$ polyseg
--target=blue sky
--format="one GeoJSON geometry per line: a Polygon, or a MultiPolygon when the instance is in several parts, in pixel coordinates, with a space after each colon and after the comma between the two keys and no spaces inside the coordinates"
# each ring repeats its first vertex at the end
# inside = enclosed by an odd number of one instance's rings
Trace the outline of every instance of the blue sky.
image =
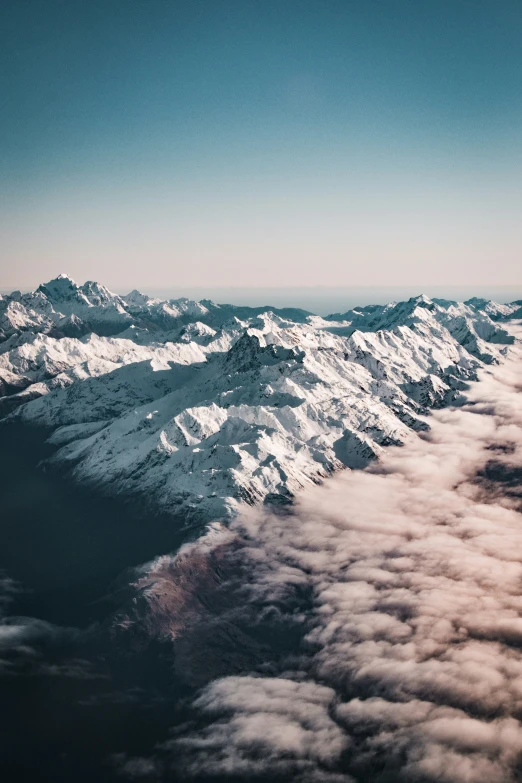
{"type": "Polygon", "coordinates": [[[174,286],[404,285],[520,284],[522,174],[522,4],[513,1],[447,0],[262,0],[9,0],[2,5],[0,145],[3,191],[1,235],[2,286],[30,287],[62,270],[79,279],[98,278],[113,286],[174,286]]]}

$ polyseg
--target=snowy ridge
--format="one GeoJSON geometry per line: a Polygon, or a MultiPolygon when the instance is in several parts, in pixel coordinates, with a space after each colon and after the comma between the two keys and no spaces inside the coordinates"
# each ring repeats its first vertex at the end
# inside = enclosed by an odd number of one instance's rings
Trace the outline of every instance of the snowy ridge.
{"type": "Polygon", "coordinates": [[[428,426],[427,411],[453,402],[481,366],[498,362],[514,341],[505,322],[518,315],[519,303],[503,305],[477,300],[460,303],[417,297],[406,302],[361,308],[323,318],[299,310],[237,307],[185,300],[160,301],[135,291],[121,298],[96,282],[79,286],[63,274],[31,294],[16,293],[0,300],[0,313],[4,338],[0,346],[0,412],[13,419],[54,428],[52,440],[59,448],[54,459],[72,469],[79,480],[98,484],[113,492],[141,494],[153,506],[184,511],[187,521],[231,516],[246,502],[285,503],[302,488],[344,467],[359,469],[378,456],[386,445],[399,444],[428,426]]]}

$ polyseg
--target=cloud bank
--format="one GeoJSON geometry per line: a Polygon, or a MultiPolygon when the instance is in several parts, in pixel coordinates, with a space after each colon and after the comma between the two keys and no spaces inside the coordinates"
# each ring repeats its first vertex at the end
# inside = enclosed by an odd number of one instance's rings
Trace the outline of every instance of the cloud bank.
{"type": "MultiPolygon", "coordinates": [[[[403,448],[390,448],[378,465],[364,472],[347,472],[302,495],[290,513],[278,514],[254,510],[235,522],[231,530],[186,547],[174,560],[174,570],[190,572],[190,564],[210,555],[241,573],[241,586],[227,620],[247,613],[278,613],[281,628],[299,626],[303,634],[297,650],[243,672],[215,679],[203,687],[194,703],[196,722],[159,748],[153,771],[173,768],[188,778],[256,778],[309,781],[436,781],[444,783],[511,783],[522,779],[522,509],[519,474],[522,463],[522,364],[517,346],[510,362],[483,373],[462,407],[433,414],[430,433],[412,437],[403,448]],[[299,606],[295,601],[296,593],[308,596],[299,606]]],[[[197,626],[192,603],[190,622],[175,620],[173,638],[179,637],[181,627],[197,626]]]]}

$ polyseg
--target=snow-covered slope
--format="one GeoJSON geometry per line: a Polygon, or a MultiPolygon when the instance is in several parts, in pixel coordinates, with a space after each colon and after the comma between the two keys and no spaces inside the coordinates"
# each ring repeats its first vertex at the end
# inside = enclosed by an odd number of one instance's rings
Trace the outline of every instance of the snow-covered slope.
{"type": "Polygon", "coordinates": [[[343,323],[345,332],[360,331],[376,331],[390,328],[399,324],[415,329],[425,324],[429,325],[434,321],[447,328],[450,334],[472,355],[487,363],[496,361],[496,354],[488,343],[507,345],[513,343],[513,337],[503,328],[493,321],[487,311],[497,315],[502,311],[506,318],[513,306],[493,303],[484,303],[484,300],[470,300],[466,303],[459,303],[446,300],[431,300],[424,295],[407,301],[380,306],[369,306],[352,310],[345,313],[328,316],[327,320],[343,323]]]}
{"type": "Polygon", "coordinates": [[[402,443],[415,430],[426,430],[428,409],[453,402],[481,365],[498,361],[514,339],[500,322],[518,309],[474,299],[464,304],[420,297],[391,305],[360,308],[324,319],[298,310],[236,307],[184,300],[159,301],[135,291],[121,298],[95,282],[79,286],[63,275],[30,294],[2,298],[4,342],[0,344],[0,393],[4,393],[2,411],[11,418],[53,428],[52,441],[59,447],[54,459],[72,469],[79,480],[93,482],[113,492],[142,495],[154,506],[184,512],[188,521],[233,515],[243,502],[286,503],[300,488],[322,479],[338,468],[359,468],[378,456],[385,445],[402,443]],[[64,336],[74,326],[79,336],[64,336]]]}
{"type": "Polygon", "coordinates": [[[154,343],[144,346],[136,345],[132,340],[100,337],[93,333],[80,339],[68,338],[57,339],[44,334],[36,334],[31,342],[26,342],[0,355],[0,390],[18,392],[0,399],[0,412],[14,409],[23,403],[54,390],[62,389],[76,382],[112,373],[116,369],[129,365],[133,366],[139,363],[147,363],[152,370],[168,370],[171,364],[188,364],[205,360],[205,353],[195,342],[165,343],[154,343]]]}
{"type": "MultiPolygon", "coordinates": [[[[4,342],[11,338],[9,347],[13,347],[29,333],[43,332],[59,338],[64,336],[79,337],[93,331],[102,336],[118,335],[132,326],[155,333],[180,328],[184,325],[199,321],[217,329],[233,319],[251,318],[269,309],[261,307],[256,308],[220,305],[208,300],[197,302],[184,298],[165,301],[149,297],[135,290],[123,297],[116,295],[104,286],[94,281],[87,281],[83,286],[77,285],[67,274],[61,274],[56,278],[39,286],[36,291],[24,294],[16,291],[7,296],[0,296],[0,352],[4,342]]],[[[280,315],[303,323],[310,313],[296,308],[274,310],[280,315]]]]}

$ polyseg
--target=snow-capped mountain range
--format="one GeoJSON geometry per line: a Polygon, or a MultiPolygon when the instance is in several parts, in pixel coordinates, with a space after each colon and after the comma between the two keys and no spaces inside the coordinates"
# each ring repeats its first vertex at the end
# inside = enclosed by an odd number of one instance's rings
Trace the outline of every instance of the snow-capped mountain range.
{"type": "Polygon", "coordinates": [[[481,367],[501,360],[513,342],[508,320],[522,318],[522,302],[503,305],[476,298],[463,303],[417,297],[405,302],[359,308],[324,318],[296,309],[250,308],[184,299],[161,301],[135,291],[120,297],[94,281],[80,286],[64,274],[29,293],[16,292],[0,298],[0,415],[8,419],[52,428],[51,440],[58,448],[54,460],[72,469],[79,481],[94,482],[112,492],[139,495],[155,507],[183,513],[188,521],[231,516],[246,502],[286,503],[300,488],[323,479],[336,469],[363,467],[387,445],[401,443],[415,431],[428,429],[428,409],[453,402],[481,367]]]}

